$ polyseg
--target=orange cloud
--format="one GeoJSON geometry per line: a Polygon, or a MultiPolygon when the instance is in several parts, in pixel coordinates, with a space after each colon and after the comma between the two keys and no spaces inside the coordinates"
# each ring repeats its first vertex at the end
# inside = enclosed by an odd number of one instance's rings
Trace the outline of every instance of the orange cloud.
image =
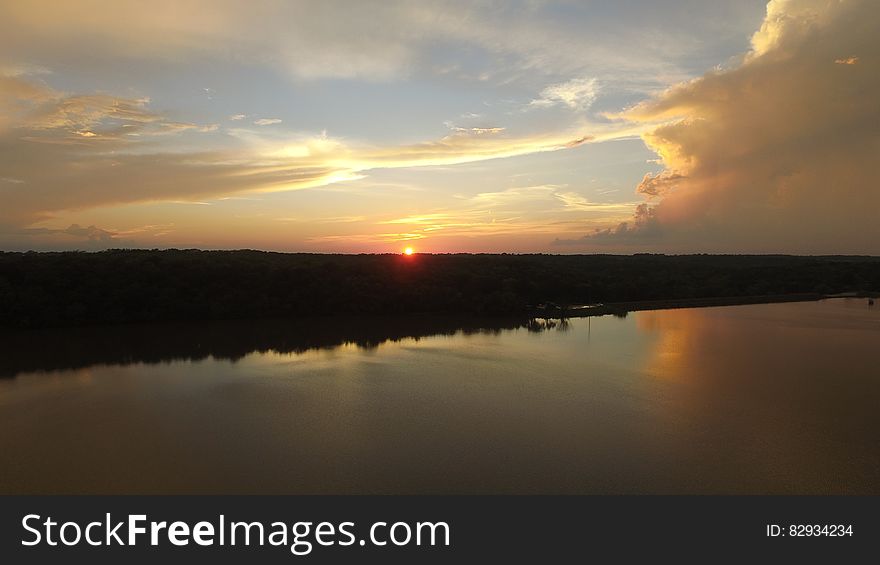
{"type": "MultiPolygon", "coordinates": [[[[0,226],[26,226],[49,218],[57,212],[141,202],[162,202],[204,200],[237,193],[281,191],[308,188],[361,178],[366,170],[457,164],[565,149],[593,139],[578,131],[517,137],[506,135],[503,128],[457,130],[438,140],[400,146],[377,147],[331,139],[324,135],[283,144],[263,142],[255,133],[241,138],[242,146],[234,150],[186,152],[169,143],[175,133],[214,131],[218,126],[173,121],[150,109],[149,100],[118,97],[102,94],[70,95],[18,77],[0,76],[0,168],[3,172],[4,205],[0,211],[0,226]]],[[[257,119],[258,124],[275,124],[277,119],[257,119]]]]}
{"type": "Polygon", "coordinates": [[[880,88],[880,36],[876,32],[876,22],[880,20],[880,3],[867,0],[841,2],[772,0],[768,5],[766,19],[752,41],[753,48],[736,67],[713,71],[698,79],[678,86],[622,115],[635,122],[662,122],[642,137],[661,158],[666,170],[657,175],[646,175],[637,191],[660,200],[626,226],[605,232],[595,241],[632,242],[659,249],[818,253],[877,253],[876,241],[880,240],[880,195],[873,166],[880,154],[880,106],[876,94],[880,88]],[[858,65],[828,65],[840,52],[864,54],[858,65]]]}

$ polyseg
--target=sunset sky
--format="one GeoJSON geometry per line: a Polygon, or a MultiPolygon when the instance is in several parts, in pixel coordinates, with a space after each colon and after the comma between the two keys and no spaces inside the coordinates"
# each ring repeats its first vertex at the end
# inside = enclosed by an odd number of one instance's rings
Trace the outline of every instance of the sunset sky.
{"type": "Polygon", "coordinates": [[[880,1],[864,0],[757,0],[441,2],[271,1],[0,1],[0,250],[186,247],[324,252],[479,252],[632,253],[639,252],[880,253],[880,191],[876,179],[880,138],[880,1]]]}

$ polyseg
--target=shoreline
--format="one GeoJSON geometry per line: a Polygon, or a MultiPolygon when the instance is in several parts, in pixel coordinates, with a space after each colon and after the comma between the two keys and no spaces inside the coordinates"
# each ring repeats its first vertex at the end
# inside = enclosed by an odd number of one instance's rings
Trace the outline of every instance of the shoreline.
{"type": "Polygon", "coordinates": [[[531,317],[550,319],[589,317],[611,315],[624,316],[630,312],[656,310],[715,307],[762,304],[801,302],[810,302],[834,298],[857,298],[862,299],[877,298],[877,293],[842,293],[836,294],[799,293],[793,294],[728,297],[717,297],[682,299],[665,299],[645,301],[634,301],[610,303],[594,305],[576,305],[564,307],[549,311],[533,308],[529,310],[531,317]]]}
{"type": "MultiPolygon", "coordinates": [[[[411,313],[406,315],[334,316],[290,318],[160,322],[140,322],[121,324],[0,330],[0,379],[13,378],[22,373],[79,369],[96,364],[128,365],[134,363],[153,363],[176,361],[198,361],[209,357],[235,361],[257,351],[275,351],[281,353],[300,353],[352,344],[369,350],[389,341],[434,336],[479,333],[526,328],[530,331],[540,330],[543,321],[611,315],[622,317],[634,311],[813,301],[831,298],[855,298],[862,300],[871,295],[848,293],[843,295],[799,294],[622,302],[552,314],[547,312],[504,316],[483,316],[423,313],[411,313]]],[[[556,326],[551,322],[544,329],[556,326]]]]}
{"type": "Polygon", "coordinates": [[[630,312],[658,310],[801,302],[809,302],[835,298],[880,298],[880,293],[862,292],[830,294],[808,293],[729,297],[717,297],[616,302],[593,305],[573,305],[544,310],[534,307],[527,307],[523,310],[502,315],[483,315],[465,312],[428,312],[308,315],[304,316],[202,319],[158,320],[141,321],[137,320],[109,323],[76,324],[29,327],[13,327],[0,325],[0,336],[61,333],[73,330],[82,330],[88,332],[99,332],[114,328],[122,331],[162,328],[187,328],[202,327],[221,328],[225,326],[264,324],[275,326],[291,324],[319,325],[335,323],[341,319],[355,320],[362,328],[377,323],[410,324],[425,320],[439,321],[449,327],[457,325],[479,327],[508,322],[523,322],[532,319],[551,319],[578,318],[611,315],[624,316],[630,312]]]}

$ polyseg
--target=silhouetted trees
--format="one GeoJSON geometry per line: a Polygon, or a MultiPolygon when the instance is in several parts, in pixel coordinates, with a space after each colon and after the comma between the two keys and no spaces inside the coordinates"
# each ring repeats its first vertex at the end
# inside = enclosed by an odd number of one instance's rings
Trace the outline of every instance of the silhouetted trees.
{"type": "Polygon", "coordinates": [[[744,296],[815,292],[880,291],[880,259],[867,257],[599,255],[344,255],[286,254],[255,251],[143,250],[114,250],[97,253],[0,253],[0,326],[32,327],[154,321],[274,318],[345,314],[364,315],[433,312],[491,315],[524,313],[527,305],[553,301],[558,304],[744,296]]]}

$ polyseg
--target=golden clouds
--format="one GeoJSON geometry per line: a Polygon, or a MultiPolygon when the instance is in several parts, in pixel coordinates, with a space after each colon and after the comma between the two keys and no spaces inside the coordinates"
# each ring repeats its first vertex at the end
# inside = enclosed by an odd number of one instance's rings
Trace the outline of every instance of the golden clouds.
{"type": "MultiPolygon", "coordinates": [[[[216,131],[218,126],[178,122],[152,110],[148,98],[127,98],[101,94],[67,94],[19,77],[0,76],[0,168],[3,172],[4,205],[0,211],[0,224],[22,227],[51,217],[58,212],[141,202],[204,200],[237,193],[302,189],[362,178],[368,170],[455,164],[565,149],[589,139],[580,132],[515,137],[506,134],[504,128],[474,128],[458,131],[438,140],[408,145],[380,147],[322,136],[301,138],[285,143],[263,141],[257,134],[242,136],[236,149],[187,152],[173,142],[178,133],[216,131]]],[[[260,119],[268,125],[278,123],[273,118],[260,119]]]]}
{"type": "Polygon", "coordinates": [[[124,141],[128,137],[144,135],[160,135],[190,130],[209,131],[216,129],[215,125],[201,125],[174,121],[148,110],[149,99],[116,97],[104,94],[76,95],[59,92],[44,85],[26,80],[21,76],[0,76],[0,131],[12,127],[29,134],[20,139],[39,142],[58,143],[85,138],[124,141]]]}
{"type": "MultiPolygon", "coordinates": [[[[735,68],[713,71],[698,79],[678,86],[624,114],[630,121],[666,122],[642,136],[647,144],[660,155],[666,171],[645,177],[637,190],[660,201],[640,223],[651,232],[653,246],[695,250],[729,250],[762,252],[875,253],[880,226],[876,219],[880,201],[873,165],[880,156],[880,68],[880,37],[876,32],[880,16],[880,3],[869,1],[784,0],[769,2],[766,20],[752,39],[753,50],[735,68]],[[858,53],[840,60],[840,53],[858,53]]],[[[633,224],[620,234],[631,239],[633,224]]]]}
{"type": "MultiPolygon", "coordinates": [[[[457,205],[436,212],[403,216],[380,222],[385,225],[404,226],[406,239],[431,237],[435,241],[437,237],[450,238],[471,238],[477,236],[520,236],[524,238],[547,238],[560,233],[572,233],[587,223],[602,222],[608,218],[621,219],[631,214],[637,203],[605,203],[591,202],[579,194],[563,186],[547,185],[538,185],[512,188],[498,191],[479,193],[470,197],[459,197],[457,205]]],[[[377,234],[372,241],[381,241],[390,234],[377,234]]],[[[365,241],[369,241],[371,236],[364,234],[365,241]]]]}
{"type": "Polygon", "coordinates": [[[397,147],[373,149],[366,148],[351,156],[350,163],[352,167],[362,170],[377,168],[395,168],[417,166],[436,166],[461,164],[490,159],[511,157],[536,153],[555,151],[577,146],[594,138],[577,133],[564,133],[542,134],[520,137],[497,135],[485,135],[485,131],[457,132],[438,140],[397,147]]]}
{"type": "Polygon", "coordinates": [[[414,43],[425,30],[414,30],[416,6],[349,2],[244,2],[225,0],[158,1],[149,4],[130,0],[30,0],[26,2],[4,2],[0,7],[0,64],[6,55],[23,61],[49,59],[77,64],[87,59],[93,65],[106,64],[112,58],[164,60],[170,63],[216,57],[226,58],[233,52],[236,59],[264,64],[302,78],[340,77],[388,78],[400,73],[414,58],[414,43]]]}

